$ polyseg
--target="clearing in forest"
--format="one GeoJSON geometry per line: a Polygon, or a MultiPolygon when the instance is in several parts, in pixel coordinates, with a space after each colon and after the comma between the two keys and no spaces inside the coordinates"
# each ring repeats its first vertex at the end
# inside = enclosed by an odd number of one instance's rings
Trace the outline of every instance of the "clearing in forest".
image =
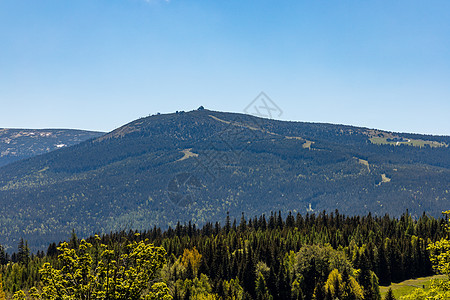
{"type": "Polygon", "coordinates": [[[441,279],[447,277],[444,275],[433,275],[435,276],[423,277],[412,279],[407,280],[397,283],[393,283],[389,286],[380,286],[380,290],[383,300],[390,287],[393,292],[396,299],[400,299],[401,296],[404,296],[412,293],[415,289],[419,288],[423,288],[427,291],[430,287],[432,279],[441,279]]]}

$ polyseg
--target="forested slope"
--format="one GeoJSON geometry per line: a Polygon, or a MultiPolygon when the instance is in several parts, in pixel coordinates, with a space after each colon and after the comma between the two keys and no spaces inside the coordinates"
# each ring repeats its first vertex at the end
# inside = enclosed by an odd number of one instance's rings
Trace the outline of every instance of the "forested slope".
{"type": "Polygon", "coordinates": [[[208,221],[221,220],[228,210],[233,218],[243,213],[255,215],[274,210],[299,212],[332,211],[337,208],[343,213],[354,215],[370,212],[380,216],[387,212],[398,216],[407,208],[415,218],[425,212],[437,216],[448,207],[450,184],[450,137],[395,133],[341,125],[279,121],[257,118],[252,116],[203,110],[151,116],[137,120],[99,138],[0,168],[0,205],[1,243],[8,247],[16,245],[20,237],[26,238],[34,249],[42,248],[49,242],[62,239],[74,229],[81,236],[124,229],[146,229],[156,226],[175,226],[177,221],[192,221],[200,225],[208,221]]]}
{"type": "Polygon", "coordinates": [[[100,132],[68,129],[0,129],[0,167],[13,162],[62,148],[74,145],[89,139],[101,136],[104,133],[100,132]]]}

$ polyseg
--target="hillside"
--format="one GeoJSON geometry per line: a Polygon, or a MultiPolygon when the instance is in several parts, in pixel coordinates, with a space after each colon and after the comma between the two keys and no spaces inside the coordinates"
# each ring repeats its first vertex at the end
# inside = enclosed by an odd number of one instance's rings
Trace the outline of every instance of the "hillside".
{"type": "Polygon", "coordinates": [[[0,129],[0,167],[13,162],[52,151],[57,149],[74,145],[89,139],[98,137],[105,133],[90,131],[64,129],[0,129]]]}
{"type": "Polygon", "coordinates": [[[175,226],[178,220],[182,222],[191,220],[198,224],[219,220],[229,211],[232,217],[239,217],[243,211],[248,217],[274,211],[307,213],[336,210],[351,215],[367,213],[401,215],[407,208],[414,217],[425,212],[439,217],[441,210],[448,209],[450,184],[450,137],[395,133],[341,125],[280,121],[256,118],[252,116],[203,110],[151,116],[134,121],[96,139],[8,165],[0,168],[0,206],[1,244],[15,248],[20,237],[25,237],[34,248],[43,248],[50,242],[66,238],[74,227],[79,236],[130,228],[143,229],[155,226],[175,226]]]}

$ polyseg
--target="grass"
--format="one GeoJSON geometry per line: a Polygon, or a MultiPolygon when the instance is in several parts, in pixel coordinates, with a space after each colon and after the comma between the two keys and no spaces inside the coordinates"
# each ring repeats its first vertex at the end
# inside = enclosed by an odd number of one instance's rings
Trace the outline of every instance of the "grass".
{"type": "Polygon", "coordinates": [[[389,142],[387,141],[388,137],[373,137],[369,139],[373,144],[383,145],[381,144],[398,145],[407,145],[417,147],[423,147],[427,145],[431,147],[445,147],[448,146],[444,143],[442,143],[435,141],[418,140],[410,139],[409,142],[389,142]]]}
{"type": "Polygon", "coordinates": [[[386,294],[391,287],[395,297],[397,300],[402,296],[407,295],[413,292],[417,288],[421,288],[425,287],[425,291],[429,289],[431,284],[431,280],[434,279],[444,278],[446,275],[434,275],[434,276],[415,278],[417,279],[412,279],[397,283],[393,283],[389,286],[380,286],[380,290],[383,300],[386,294]]]}

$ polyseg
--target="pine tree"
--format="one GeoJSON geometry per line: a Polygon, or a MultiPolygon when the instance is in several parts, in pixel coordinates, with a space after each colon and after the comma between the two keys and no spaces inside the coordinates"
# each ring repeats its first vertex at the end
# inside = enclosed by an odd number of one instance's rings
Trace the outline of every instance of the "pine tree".
{"type": "Polygon", "coordinates": [[[291,288],[292,297],[290,297],[294,300],[303,300],[304,296],[303,297],[303,292],[301,288],[300,282],[299,282],[296,278],[292,284],[292,290],[291,288]]]}
{"type": "Polygon", "coordinates": [[[286,275],[282,262],[281,263],[280,269],[279,271],[277,281],[277,286],[278,294],[280,299],[289,299],[290,295],[290,289],[288,281],[289,280],[286,275]]]}
{"type": "Polygon", "coordinates": [[[371,278],[372,278],[371,274],[367,257],[365,253],[364,251],[360,257],[360,270],[358,278],[357,277],[359,284],[363,287],[364,291],[364,299],[367,300],[374,300],[376,299],[372,292],[372,282],[371,278]]]}
{"type": "Polygon", "coordinates": [[[191,280],[195,278],[194,272],[191,261],[188,261],[186,269],[186,277],[187,279],[191,279],[191,280]]]}
{"type": "Polygon", "coordinates": [[[246,256],[245,263],[243,278],[244,289],[253,297],[255,296],[255,281],[256,283],[255,265],[251,249],[250,247],[249,249],[246,256]]]}
{"type": "Polygon", "coordinates": [[[243,212],[242,214],[239,226],[239,231],[242,233],[246,231],[247,227],[247,223],[243,212]]]}
{"type": "Polygon", "coordinates": [[[72,231],[69,243],[68,244],[71,249],[77,249],[79,244],[78,242],[78,238],[77,237],[74,229],[72,229],[72,231]]]}
{"type": "Polygon", "coordinates": [[[28,242],[23,240],[23,238],[22,237],[19,243],[18,248],[17,260],[18,262],[23,264],[26,266],[28,266],[30,259],[30,251],[28,246],[28,242]]]}
{"type": "Polygon", "coordinates": [[[7,256],[3,246],[1,244],[0,247],[0,264],[3,265],[7,264],[8,260],[7,261],[7,256]]]}
{"type": "Polygon", "coordinates": [[[313,298],[311,299],[316,300],[325,300],[326,297],[325,294],[323,286],[321,282],[318,282],[314,290],[313,298]]]}
{"type": "Polygon", "coordinates": [[[391,284],[391,279],[390,268],[389,263],[386,257],[385,248],[383,243],[379,248],[378,257],[378,267],[379,273],[376,275],[378,275],[380,280],[380,284],[386,286],[391,284]]]}
{"type": "Polygon", "coordinates": [[[58,252],[57,249],[56,243],[51,243],[53,244],[50,244],[47,250],[47,256],[51,257],[56,256],[58,252]]]}
{"type": "Polygon", "coordinates": [[[230,218],[229,211],[227,211],[227,215],[226,220],[225,230],[227,234],[230,232],[231,228],[231,222],[230,218]]]}
{"type": "Polygon", "coordinates": [[[173,300],[180,300],[178,289],[176,283],[174,287],[174,293],[173,291],[174,297],[173,295],[173,300]]]}
{"type": "Polygon", "coordinates": [[[331,290],[328,286],[328,288],[325,295],[325,300],[334,300],[332,294],[331,290]]]}
{"type": "Polygon", "coordinates": [[[187,287],[187,288],[184,295],[183,300],[190,300],[191,296],[191,291],[189,287],[187,287]]]}
{"type": "Polygon", "coordinates": [[[255,285],[255,287],[256,299],[260,300],[264,300],[269,299],[269,294],[268,290],[264,277],[261,272],[259,272],[257,278],[255,285]]]}
{"type": "Polygon", "coordinates": [[[396,300],[396,299],[391,288],[390,287],[384,299],[385,300],[396,300]]]}

